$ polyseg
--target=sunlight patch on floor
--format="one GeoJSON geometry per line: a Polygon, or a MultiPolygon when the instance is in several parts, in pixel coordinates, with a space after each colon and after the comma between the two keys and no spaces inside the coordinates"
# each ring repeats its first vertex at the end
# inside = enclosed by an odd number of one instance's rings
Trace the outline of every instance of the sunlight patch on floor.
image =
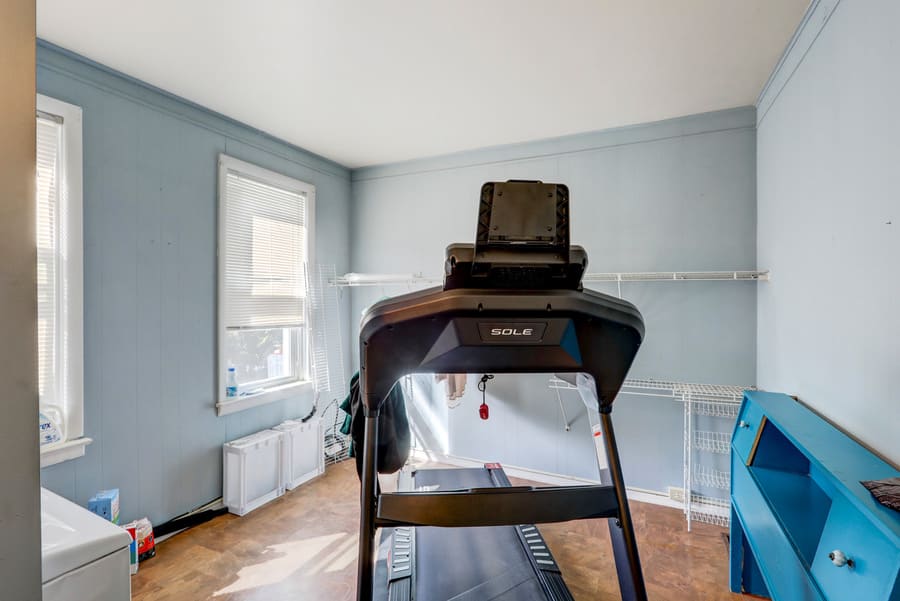
{"type": "Polygon", "coordinates": [[[311,572],[317,573],[324,569],[330,572],[342,569],[355,559],[357,537],[344,532],[326,535],[297,541],[293,541],[269,546],[263,553],[263,557],[274,555],[272,558],[240,569],[235,582],[215,592],[213,597],[274,584],[283,581],[297,571],[302,569],[325,552],[325,556],[314,565],[311,572]]]}
{"type": "Polygon", "coordinates": [[[358,536],[348,536],[329,553],[309,569],[309,572],[314,575],[324,571],[331,572],[340,570],[346,567],[355,559],[358,551],[358,536]],[[344,560],[345,556],[350,553],[350,562],[344,560]]]}

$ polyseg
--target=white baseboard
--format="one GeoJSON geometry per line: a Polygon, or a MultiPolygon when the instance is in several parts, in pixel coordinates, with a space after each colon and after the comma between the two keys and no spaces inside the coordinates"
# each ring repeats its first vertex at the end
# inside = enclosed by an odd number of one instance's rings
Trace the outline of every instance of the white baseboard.
{"type": "MultiPolygon", "coordinates": [[[[594,484],[600,484],[598,480],[589,479],[552,473],[544,471],[504,464],[503,468],[507,475],[550,485],[560,486],[594,484]]],[[[434,462],[443,463],[460,467],[482,467],[486,462],[460,456],[429,453],[414,448],[411,453],[411,459],[417,462],[434,462]]],[[[632,487],[626,487],[626,493],[629,500],[679,509],[683,509],[683,504],[670,498],[667,493],[632,487]]]]}
{"type": "Polygon", "coordinates": [[[685,509],[683,503],[670,498],[666,493],[651,490],[632,487],[626,487],[627,496],[630,501],[634,501],[652,504],[681,510],[685,509]]]}

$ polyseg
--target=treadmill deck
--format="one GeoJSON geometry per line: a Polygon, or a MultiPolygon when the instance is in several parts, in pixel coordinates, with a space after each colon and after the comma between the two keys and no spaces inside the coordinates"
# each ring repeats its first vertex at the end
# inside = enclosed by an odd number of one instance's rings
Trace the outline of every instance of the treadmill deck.
{"type": "MultiPolygon", "coordinates": [[[[569,601],[572,597],[562,580],[559,569],[537,528],[531,525],[459,528],[422,527],[385,529],[382,539],[383,547],[376,570],[376,578],[381,582],[388,580],[387,601],[569,601]]],[[[411,489],[440,490],[458,490],[510,486],[502,469],[494,463],[482,468],[445,468],[416,470],[412,475],[411,489]]]]}

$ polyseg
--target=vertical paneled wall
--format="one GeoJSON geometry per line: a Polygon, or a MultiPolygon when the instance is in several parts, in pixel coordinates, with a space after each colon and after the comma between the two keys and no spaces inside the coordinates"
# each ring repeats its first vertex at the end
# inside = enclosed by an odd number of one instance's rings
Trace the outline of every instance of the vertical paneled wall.
{"type": "Polygon", "coordinates": [[[900,397],[895,381],[900,369],[900,213],[900,121],[897,117],[900,88],[898,25],[900,21],[900,3],[893,0],[862,2],[824,0],[814,2],[791,47],[760,99],[758,132],[759,260],[775,272],[771,285],[759,288],[758,381],[761,386],[795,395],[895,464],[900,464],[900,397]]]}
{"type": "Polygon", "coordinates": [[[84,273],[85,435],[94,439],[84,457],[42,470],[43,485],[83,505],[97,489],[119,487],[123,521],[146,515],[157,524],[221,497],[222,443],[308,412],[312,398],[297,398],[217,418],[215,409],[216,361],[216,257],[217,157],[221,152],[316,185],[316,261],[335,264],[340,273],[349,267],[349,174],[345,168],[51,46],[38,45],[37,91],[82,107],[84,150],[84,273]]]}
{"type": "MultiPolygon", "coordinates": [[[[359,170],[353,172],[353,223],[352,268],[356,272],[441,274],[445,247],[452,242],[474,242],[479,188],[485,180],[537,179],[568,184],[572,195],[572,241],[587,248],[592,272],[756,269],[755,110],[749,107],[657,123],[359,170]]],[[[638,377],[752,386],[755,377],[756,285],[749,282],[658,282],[622,284],[622,296],[638,305],[647,323],[647,335],[631,375],[638,377]]],[[[461,406],[449,410],[443,424],[440,411],[428,426],[435,434],[447,429],[451,454],[589,478],[597,475],[586,410],[575,393],[563,391],[562,399],[571,428],[567,433],[555,392],[548,389],[546,376],[499,376],[489,384],[490,421],[480,421],[476,410],[481,399],[472,376],[461,406]]],[[[628,485],[665,492],[666,486],[681,486],[682,406],[669,399],[621,395],[613,412],[628,485]]],[[[405,288],[353,288],[352,325],[357,326],[362,309],[381,297],[405,292],[405,288]]],[[[616,286],[603,286],[600,291],[617,294],[616,286]]]]}

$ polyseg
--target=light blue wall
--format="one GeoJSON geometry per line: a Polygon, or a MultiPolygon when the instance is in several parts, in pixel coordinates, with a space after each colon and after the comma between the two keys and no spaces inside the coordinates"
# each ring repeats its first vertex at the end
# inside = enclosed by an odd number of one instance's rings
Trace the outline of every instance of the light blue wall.
{"type": "Polygon", "coordinates": [[[216,217],[217,155],[222,152],[316,185],[316,261],[336,264],[339,273],[349,268],[349,173],[345,168],[51,46],[38,45],[37,91],[83,108],[84,188],[84,270],[85,434],[94,439],[84,457],[42,470],[43,485],[83,505],[97,489],[119,487],[123,521],[146,515],[158,524],[221,496],[222,443],[308,412],[311,398],[297,398],[219,418],[215,413],[216,217]]]}
{"type": "MultiPolygon", "coordinates": [[[[755,109],[749,107],[656,123],[353,171],[352,269],[359,272],[441,274],[446,244],[474,241],[478,193],[482,183],[489,180],[538,179],[569,184],[572,195],[572,241],[587,247],[591,271],[739,270],[756,268],[755,109]]],[[[637,377],[747,385],[755,383],[756,284],[747,282],[631,283],[623,285],[623,296],[640,307],[647,324],[647,337],[631,375],[637,377]]],[[[490,384],[492,419],[484,423],[476,416],[480,399],[472,377],[461,407],[448,411],[449,451],[454,454],[587,478],[597,477],[586,411],[571,391],[562,395],[573,430],[565,433],[555,393],[548,389],[546,376],[499,376],[490,384]]],[[[617,402],[614,413],[628,485],[662,491],[669,485],[681,486],[682,412],[676,401],[624,395],[617,402]]],[[[404,288],[353,288],[352,324],[356,328],[362,309],[382,296],[402,293],[404,288]]],[[[615,294],[614,286],[600,289],[615,294]]]]}
{"type": "Polygon", "coordinates": [[[806,403],[894,463],[900,465],[900,395],[896,384],[900,366],[900,124],[897,110],[900,105],[900,4],[895,0],[850,1],[824,0],[813,4],[791,47],[760,98],[758,134],[758,262],[773,270],[773,282],[758,289],[758,384],[768,389],[797,394],[806,403]]]}

